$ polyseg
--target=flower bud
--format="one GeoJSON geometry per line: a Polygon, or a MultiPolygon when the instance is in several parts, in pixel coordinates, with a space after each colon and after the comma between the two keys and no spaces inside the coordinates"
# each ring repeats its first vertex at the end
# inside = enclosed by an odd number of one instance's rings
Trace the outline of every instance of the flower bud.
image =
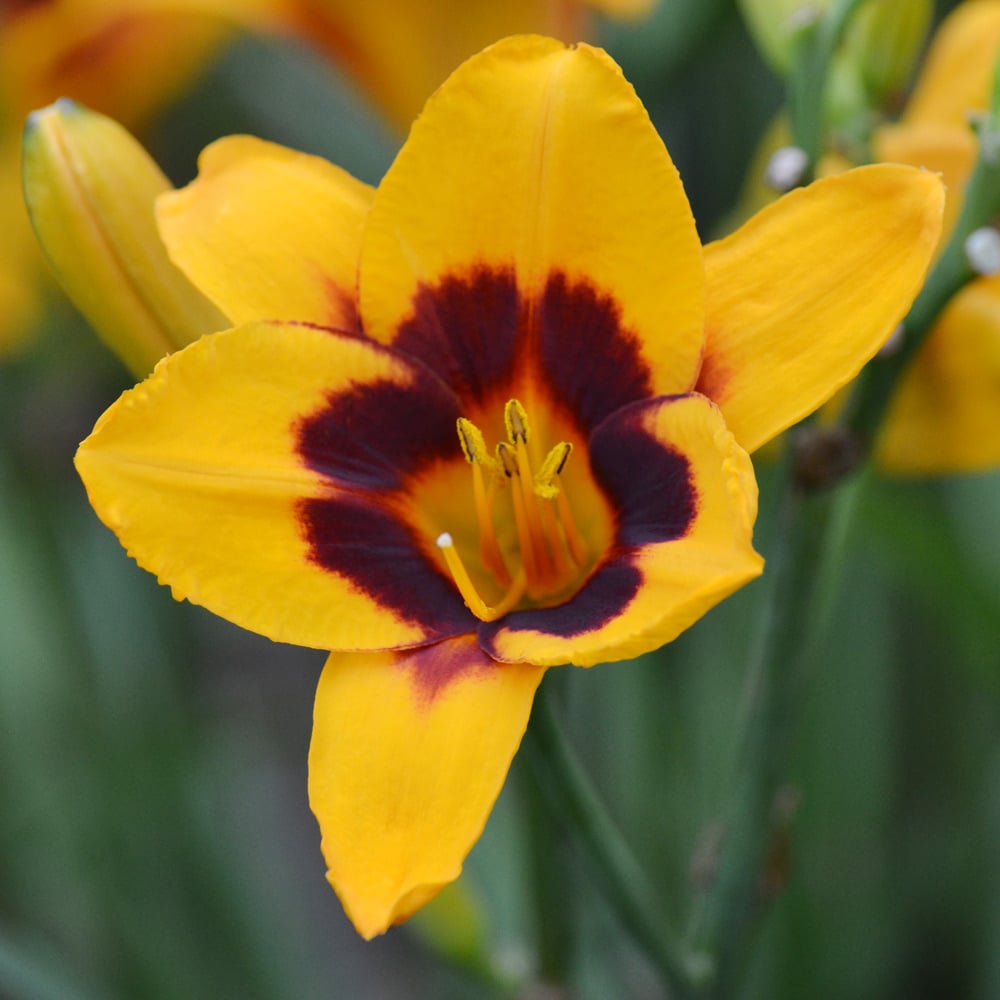
{"type": "Polygon", "coordinates": [[[830,0],[738,0],[738,5],[748,29],[760,53],[778,73],[785,75],[791,67],[793,49],[799,32],[816,22],[830,5],[830,0]]]}
{"type": "Polygon", "coordinates": [[[156,228],[153,200],[172,186],[138,142],[116,122],[65,99],[29,116],[23,142],[23,178],[26,203],[37,238],[65,291],[96,331],[137,377],[145,377],[162,357],[205,334],[230,326],[223,314],[202,295],[170,261],[156,228]]]}
{"type": "Polygon", "coordinates": [[[933,0],[870,0],[860,10],[849,26],[844,46],[847,57],[854,65],[871,103],[879,107],[897,95],[909,82],[917,58],[922,50],[933,14],[933,0]]]}

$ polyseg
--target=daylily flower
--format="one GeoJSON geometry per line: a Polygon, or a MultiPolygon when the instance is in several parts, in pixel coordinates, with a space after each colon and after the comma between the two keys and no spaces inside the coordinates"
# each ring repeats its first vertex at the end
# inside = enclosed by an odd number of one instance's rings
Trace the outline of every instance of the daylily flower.
{"type": "MultiPolygon", "coordinates": [[[[887,419],[878,456],[881,465],[896,472],[939,473],[983,470],[1000,466],[1000,276],[975,278],[944,308],[928,338],[901,381],[887,419]]],[[[988,108],[996,60],[1000,54],[1000,1],[971,0],[955,10],[940,26],[915,89],[898,123],[876,130],[872,147],[877,160],[921,165],[940,172],[947,184],[946,232],[950,231],[960,210],[963,189],[979,152],[969,117],[988,108]]]]}
{"type": "Polygon", "coordinates": [[[316,696],[308,786],[331,882],[359,932],[368,938],[405,919],[458,875],[503,783],[546,668],[631,658],[666,643],[763,568],[751,540],[758,493],[747,454],[812,410],[857,373],[901,318],[919,287],[939,233],[943,194],[935,175],[903,166],[869,166],[794,192],[721,242],[702,249],[678,175],[635,93],[603,51],[522,36],[498,44],[465,63],[433,96],[376,192],[324,161],[243,136],[207,148],[194,184],[160,198],[159,227],[174,260],[237,326],[174,353],[108,410],[78,452],[77,465],[96,510],[137,561],[184,597],[272,639],[331,650],[316,696]]]}

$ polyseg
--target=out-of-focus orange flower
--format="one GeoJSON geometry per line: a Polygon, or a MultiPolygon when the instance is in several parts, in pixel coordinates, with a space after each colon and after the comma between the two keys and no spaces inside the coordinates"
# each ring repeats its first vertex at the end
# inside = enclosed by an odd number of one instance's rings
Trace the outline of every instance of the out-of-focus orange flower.
{"type": "Polygon", "coordinates": [[[380,110],[403,130],[435,88],[463,59],[499,38],[520,32],[544,32],[572,42],[590,35],[595,10],[613,16],[638,16],[649,11],[658,0],[467,0],[459,5],[441,0],[160,0],[0,0],[0,225],[5,237],[0,246],[0,357],[22,344],[36,315],[42,265],[18,193],[19,132],[26,114],[66,96],[135,129],[182,91],[237,26],[306,37],[347,72],[380,110]]]}
{"type": "Polygon", "coordinates": [[[594,11],[615,17],[639,17],[650,12],[658,0],[462,0],[364,0],[298,0],[299,27],[341,65],[400,129],[408,128],[428,97],[458,64],[496,39],[519,33],[542,33],[570,42],[587,38],[593,34],[592,18],[594,11]]]}
{"type": "Polygon", "coordinates": [[[12,352],[25,341],[37,312],[43,267],[20,196],[20,133],[26,114],[65,95],[76,99],[135,128],[181,92],[234,28],[240,25],[263,27],[280,24],[278,0],[73,0],[7,0],[0,4],[0,232],[0,356],[12,352]]]}

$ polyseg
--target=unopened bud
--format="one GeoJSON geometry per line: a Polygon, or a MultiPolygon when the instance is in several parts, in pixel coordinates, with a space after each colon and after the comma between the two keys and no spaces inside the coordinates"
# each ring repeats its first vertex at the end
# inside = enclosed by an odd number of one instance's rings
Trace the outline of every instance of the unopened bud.
{"type": "Polygon", "coordinates": [[[969,264],[977,274],[985,276],[992,276],[1000,273],[1000,232],[991,227],[985,226],[974,231],[965,239],[964,250],[969,264]]]}
{"type": "Polygon", "coordinates": [[[933,0],[867,0],[850,24],[844,44],[846,56],[856,67],[861,81],[871,101],[879,105],[903,89],[910,79],[916,60],[922,51],[933,14],[933,0]]]}
{"type": "Polygon", "coordinates": [[[66,293],[106,343],[138,377],[145,377],[162,357],[206,334],[231,325],[219,310],[206,299],[169,260],[154,219],[154,199],[172,186],[140,144],[118,123],[70,101],[62,100],[29,116],[23,142],[23,178],[26,203],[37,238],[66,293]]]}
{"type": "Polygon", "coordinates": [[[807,153],[798,146],[786,146],[774,151],[765,169],[764,178],[765,182],[770,188],[779,193],[786,193],[799,185],[802,181],[809,166],[809,158],[807,153]]]}
{"type": "Polygon", "coordinates": [[[775,70],[783,74],[790,68],[793,48],[800,33],[816,24],[830,5],[830,0],[738,0],[738,6],[759,51],[775,70]]]}
{"type": "Polygon", "coordinates": [[[881,358],[891,357],[897,354],[902,347],[905,337],[905,327],[903,323],[898,323],[879,350],[877,356],[881,358]]]}

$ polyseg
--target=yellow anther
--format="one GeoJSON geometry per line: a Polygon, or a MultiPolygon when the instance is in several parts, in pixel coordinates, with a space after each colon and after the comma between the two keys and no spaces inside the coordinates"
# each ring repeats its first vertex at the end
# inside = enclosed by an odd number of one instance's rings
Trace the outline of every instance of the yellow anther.
{"type": "Polygon", "coordinates": [[[464,456],[470,464],[478,465],[489,471],[495,477],[500,477],[502,471],[497,461],[488,451],[482,433],[476,425],[464,417],[460,417],[457,421],[457,430],[464,456]]]}
{"type": "Polygon", "coordinates": [[[516,399],[511,399],[506,403],[504,411],[504,421],[509,441],[515,445],[518,441],[527,442],[529,434],[529,428],[527,414],[522,404],[516,399]]]}
{"type": "Polygon", "coordinates": [[[520,569],[507,591],[498,603],[492,606],[486,604],[476,589],[456,549],[451,535],[445,531],[437,539],[437,544],[440,549],[459,592],[470,611],[479,619],[486,622],[495,621],[514,608],[524,594],[526,583],[525,569],[520,569]]]}
{"type": "Polygon", "coordinates": [[[554,499],[561,489],[555,479],[563,470],[572,450],[572,444],[568,442],[561,442],[550,450],[534,478],[534,492],[539,496],[545,499],[554,499]]]}

